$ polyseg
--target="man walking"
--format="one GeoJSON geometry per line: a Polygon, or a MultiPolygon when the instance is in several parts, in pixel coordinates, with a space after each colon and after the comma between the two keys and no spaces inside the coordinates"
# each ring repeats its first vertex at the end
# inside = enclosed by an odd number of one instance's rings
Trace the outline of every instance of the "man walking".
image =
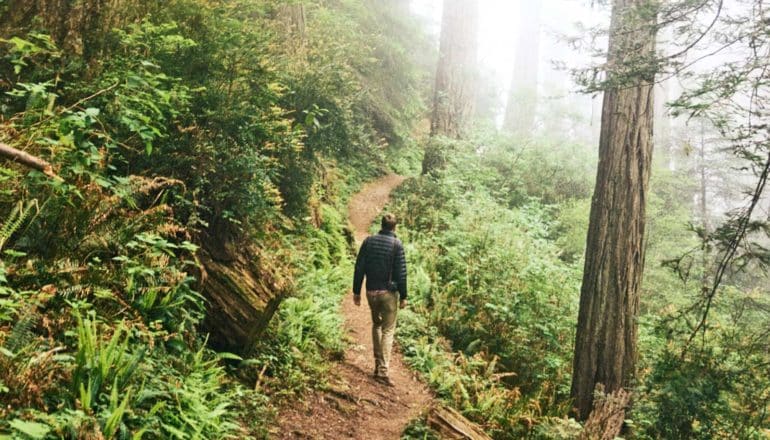
{"type": "Polygon", "coordinates": [[[355,305],[361,306],[361,290],[364,277],[366,277],[366,294],[372,317],[372,335],[375,364],[374,379],[388,386],[395,386],[388,375],[388,371],[396,322],[397,309],[407,307],[407,276],[405,255],[402,243],[395,235],[397,221],[395,215],[387,213],[383,216],[379,233],[365,239],[358,254],[355,267],[353,289],[355,305]]]}

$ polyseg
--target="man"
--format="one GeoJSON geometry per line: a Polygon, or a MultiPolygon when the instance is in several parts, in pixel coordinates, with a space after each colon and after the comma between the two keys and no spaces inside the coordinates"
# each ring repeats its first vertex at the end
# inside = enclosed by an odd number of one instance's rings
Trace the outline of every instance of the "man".
{"type": "Polygon", "coordinates": [[[402,243],[395,235],[397,220],[393,214],[385,214],[382,218],[380,232],[365,239],[357,257],[354,276],[353,289],[355,306],[361,306],[361,290],[364,277],[366,277],[366,294],[372,317],[372,334],[375,365],[374,377],[378,382],[390,386],[395,386],[388,374],[398,307],[405,308],[407,304],[407,276],[405,255],[402,243]]]}

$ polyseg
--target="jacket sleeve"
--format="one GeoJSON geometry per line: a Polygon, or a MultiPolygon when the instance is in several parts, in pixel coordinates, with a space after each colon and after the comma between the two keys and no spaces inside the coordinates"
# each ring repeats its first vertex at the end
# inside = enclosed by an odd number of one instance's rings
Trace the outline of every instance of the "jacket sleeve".
{"type": "Polygon", "coordinates": [[[368,238],[367,237],[362,244],[356,259],[354,275],[353,284],[353,293],[357,296],[361,294],[362,285],[365,273],[365,263],[366,255],[365,255],[368,238]]]}
{"type": "Polygon", "coordinates": [[[396,247],[396,254],[393,262],[394,266],[392,269],[394,275],[393,279],[397,282],[398,289],[400,294],[400,299],[404,301],[407,297],[407,270],[405,254],[403,245],[399,240],[396,247]]]}

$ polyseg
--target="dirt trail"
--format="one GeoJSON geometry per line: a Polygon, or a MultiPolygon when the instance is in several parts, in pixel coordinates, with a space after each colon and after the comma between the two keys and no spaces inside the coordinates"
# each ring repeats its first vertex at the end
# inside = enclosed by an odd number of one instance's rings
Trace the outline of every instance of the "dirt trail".
{"type": "MultiPolygon", "coordinates": [[[[346,296],[342,305],[346,326],[353,343],[346,353],[344,360],[332,366],[329,390],[311,394],[302,401],[280,413],[280,431],[274,438],[281,439],[331,439],[384,440],[398,439],[407,424],[429,406],[432,398],[426,387],[416,379],[404,364],[400,352],[394,348],[390,374],[396,384],[395,388],[385,387],[372,379],[373,363],[371,337],[371,322],[365,298],[360,308],[353,305],[352,294],[346,296]]],[[[350,221],[354,228],[356,240],[359,244],[368,234],[368,228],[389,200],[390,191],[403,182],[404,177],[391,174],[367,185],[351,199],[349,206],[350,221]]]]}

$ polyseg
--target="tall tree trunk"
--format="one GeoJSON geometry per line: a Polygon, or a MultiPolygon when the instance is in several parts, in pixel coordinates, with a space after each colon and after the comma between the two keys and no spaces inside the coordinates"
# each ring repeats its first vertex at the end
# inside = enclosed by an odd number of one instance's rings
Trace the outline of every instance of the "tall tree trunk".
{"type": "Polygon", "coordinates": [[[285,26],[287,35],[291,35],[293,39],[299,47],[304,46],[306,31],[306,16],[304,4],[288,4],[286,5],[282,5],[279,9],[279,16],[285,26]]]}
{"type": "MultiPolygon", "coordinates": [[[[609,70],[610,85],[604,94],[598,172],[591,210],[575,347],[572,390],[578,417],[584,419],[590,414],[595,386],[601,383],[608,394],[628,386],[634,377],[637,357],[637,321],[644,257],[645,211],[652,155],[653,75],[645,68],[641,73],[622,68],[623,74],[609,70]]],[[[610,67],[627,67],[628,60],[648,59],[653,56],[655,46],[654,15],[649,13],[650,0],[613,0],[608,61],[610,67]]]]}
{"type": "Polygon", "coordinates": [[[520,2],[519,32],[514,66],[503,126],[506,130],[519,134],[529,134],[534,127],[537,99],[538,74],[539,66],[540,18],[542,6],[541,0],[526,0],[520,2]]]}
{"type": "Polygon", "coordinates": [[[478,33],[478,0],[444,0],[440,48],[434,95],[431,125],[431,135],[443,135],[459,139],[464,135],[473,112],[476,91],[475,76],[477,59],[478,33]]]}

